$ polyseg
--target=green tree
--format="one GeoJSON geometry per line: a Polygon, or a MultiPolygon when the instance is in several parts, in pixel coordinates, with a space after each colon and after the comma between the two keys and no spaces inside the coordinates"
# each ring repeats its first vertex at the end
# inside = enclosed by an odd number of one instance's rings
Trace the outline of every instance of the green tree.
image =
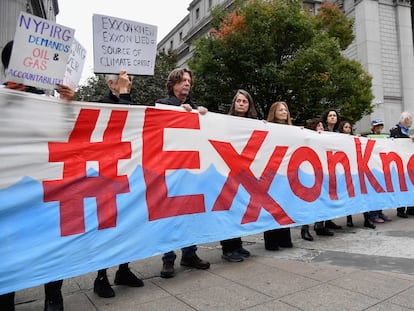
{"type": "Polygon", "coordinates": [[[193,90],[199,104],[207,106],[210,110],[224,113],[228,111],[231,101],[237,89],[242,88],[250,92],[255,100],[259,112],[264,118],[271,104],[278,100],[284,100],[289,104],[289,108],[296,124],[304,124],[305,120],[319,115],[328,108],[334,108],[340,111],[341,115],[353,122],[360,120],[362,116],[372,111],[371,77],[364,71],[361,65],[342,56],[341,51],[353,41],[352,21],[346,18],[337,7],[324,4],[316,16],[305,15],[301,8],[301,2],[280,0],[255,0],[251,1],[238,1],[231,12],[227,13],[224,8],[218,7],[213,11],[212,32],[196,42],[193,58],[189,64],[196,77],[196,83],[193,90]],[[326,18],[333,15],[337,20],[326,18]]]}
{"type": "MultiPolygon", "coordinates": [[[[157,55],[153,76],[135,76],[132,83],[131,94],[133,102],[147,105],[151,105],[158,99],[166,96],[166,82],[168,75],[175,67],[177,58],[175,54],[171,53],[172,54],[161,54],[157,55]]],[[[79,87],[75,95],[75,100],[84,101],[91,101],[96,102],[107,96],[109,90],[103,74],[98,74],[88,79],[87,83],[84,85],[79,87]]]]}

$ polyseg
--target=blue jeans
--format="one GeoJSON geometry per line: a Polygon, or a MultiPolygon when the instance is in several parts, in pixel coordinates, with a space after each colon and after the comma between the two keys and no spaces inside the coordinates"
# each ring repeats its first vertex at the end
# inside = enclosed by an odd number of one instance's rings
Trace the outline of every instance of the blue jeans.
{"type": "MultiPolygon", "coordinates": [[[[185,247],[181,249],[182,255],[182,257],[186,258],[195,256],[196,254],[197,247],[196,245],[192,245],[192,246],[185,247]]],[[[162,261],[165,262],[174,262],[176,258],[176,253],[173,251],[171,251],[163,254],[162,261]]]]}

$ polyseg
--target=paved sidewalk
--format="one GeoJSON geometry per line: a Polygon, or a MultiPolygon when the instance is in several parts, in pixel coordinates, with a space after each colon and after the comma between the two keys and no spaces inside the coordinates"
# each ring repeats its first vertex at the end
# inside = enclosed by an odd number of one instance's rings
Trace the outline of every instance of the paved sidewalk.
{"type": "MultiPolygon", "coordinates": [[[[228,263],[221,259],[221,250],[219,242],[199,245],[198,255],[211,262],[211,268],[205,271],[195,270],[179,266],[180,251],[176,263],[176,277],[169,279],[163,279],[158,276],[161,266],[161,256],[154,257],[134,262],[129,265],[144,280],[145,286],[141,288],[132,288],[121,286],[114,286],[116,297],[108,299],[101,298],[93,293],[93,282],[97,273],[89,274],[65,280],[63,287],[65,311],[97,310],[101,311],[128,310],[175,310],[179,311],[192,310],[280,310],[293,311],[302,310],[359,310],[380,311],[414,310],[414,215],[407,219],[396,218],[394,210],[386,210],[386,214],[392,217],[393,221],[378,225],[376,230],[364,228],[362,215],[354,215],[354,228],[345,227],[346,219],[341,218],[334,221],[345,228],[336,231],[335,237],[318,237],[311,231],[315,239],[312,243],[300,239],[300,228],[292,228],[292,237],[294,248],[271,252],[265,250],[262,234],[243,237],[245,248],[251,251],[252,256],[241,263],[228,263]]],[[[43,310],[43,285],[16,292],[16,311],[43,310]]],[[[112,268],[107,271],[112,283],[117,268],[112,268]]]]}

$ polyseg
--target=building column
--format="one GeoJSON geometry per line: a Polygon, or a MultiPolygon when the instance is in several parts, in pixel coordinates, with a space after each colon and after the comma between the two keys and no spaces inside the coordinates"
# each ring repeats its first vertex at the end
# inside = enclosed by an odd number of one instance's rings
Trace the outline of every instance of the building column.
{"type": "MultiPolygon", "coordinates": [[[[374,97],[373,103],[374,105],[374,111],[371,118],[380,118],[385,120],[384,101],[384,94],[382,72],[382,64],[381,49],[380,30],[379,7],[379,2],[375,0],[362,0],[355,4],[355,37],[357,48],[358,59],[366,71],[369,72],[372,77],[372,89],[374,97]]],[[[371,117],[367,116],[362,119],[357,126],[359,130],[365,130],[370,128],[371,117]]]]}
{"type": "Polygon", "coordinates": [[[396,19],[398,39],[401,67],[401,85],[403,104],[402,109],[410,112],[414,114],[414,54],[411,12],[411,5],[409,0],[395,0],[396,8],[396,19]]]}

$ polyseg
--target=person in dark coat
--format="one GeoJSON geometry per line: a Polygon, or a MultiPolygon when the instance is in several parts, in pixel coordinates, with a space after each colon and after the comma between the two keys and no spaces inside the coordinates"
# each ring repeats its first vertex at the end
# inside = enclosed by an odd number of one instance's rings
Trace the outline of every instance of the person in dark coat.
{"type": "MultiPolygon", "coordinates": [[[[63,280],[58,280],[47,283],[44,285],[45,297],[44,311],[63,311],[63,297],[61,291],[63,280]]],[[[7,88],[19,91],[28,92],[41,95],[46,93],[42,90],[34,87],[8,81],[3,85],[7,88]]],[[[0,296],[0,307],[2,311],[14,311],[15,307],[14,300],[15,296],[15,292],[11,292],[1,295],[0,296]]],[[[4,47],[1,54],[2,64],[5,71],[8,67],[13,47],[13,41],[9,41],[4,47]]],[[[61,99],[71,101],[73,98],[75,93],[71,88],[65,85],[59,85],[57,90],[61,99]]]]}
{"type": "MultiPolygon", "coordinates": [[[[412,126],[413,118],[410,112],[405,111],[401,113],[399,121],[394,127],[390,129],[390,137],[395,138],[411,138],[409,132],[409,128],[412,126]]],[[[397,216],[401,218],[408,218],[408,215],[414,215],[414,207],[401,207],[397,208],[397,216]]]]}
{"type": "MultiPolygon", "coordinates": [[[[109,89],[108,96],[103,98],[100,102],[108,103],[129,105],[133,104],[131,98],[130,91],[131,93],[132,78],[128,75],[126,70],[121,70],[119,75],[107,74],[105,76],[109,89]]],[[[119,268],[116,272],[114,282],[117,285],[124,285],[132,287],[140,287],[144,286],[143,281],[136,276],[128,267],[128,262],[120,265],[119,268]]],[[[115,296],[115,293],[110,284],[107,275],[107,269],[100,269],[94,282],[94,292],[99,296],[105,298],[110,298],[115,296]]]]}
{"type": "MultiPolygon", "coordinates": [[[[162,104],[182,107],[186,111],[190,112],[194,109],[198,111],[201,115],[207,113],[207,108],[197,105],[195,101],[190,98],[189,94],[194,81],[192,72],[188,69],[184,68],[176,68],[168,76],[166,85],[168,93],[167,98],[159,99],[154,104],[162,104]]],[[[198,269],[209,269],[210,263],[199,258],[196,253],[197,247],[195,244],[181,249],[182,255],[180,263],[181,265],[198,269]]],[[[160,276],[163,278],[172,278],[175,274],[174,264],[176,257],[175,251],[171,251],[164,254],[162,258],[163,266],[160,272],[160,276]]]]}

